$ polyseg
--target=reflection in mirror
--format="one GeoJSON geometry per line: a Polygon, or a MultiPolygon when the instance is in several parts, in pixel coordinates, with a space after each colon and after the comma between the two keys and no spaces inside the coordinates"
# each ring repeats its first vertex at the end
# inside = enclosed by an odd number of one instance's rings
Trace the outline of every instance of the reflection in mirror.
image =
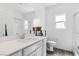
{"type": "Polygon", "coordinates": [[[24,22],[24,30],[28,30],[28,21],[26,19],[24,22]]]}

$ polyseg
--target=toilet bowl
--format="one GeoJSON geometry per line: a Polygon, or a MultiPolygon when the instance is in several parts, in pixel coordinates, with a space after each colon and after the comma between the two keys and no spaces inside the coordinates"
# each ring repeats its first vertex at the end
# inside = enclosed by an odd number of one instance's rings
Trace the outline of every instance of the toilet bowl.
{"type": "Polygon", "coordinates": [[[47,49],[49,51],[53,51],[53,47],[57,44],[56,43],[55,41],[47,41],[48,46],[47,49]]]}

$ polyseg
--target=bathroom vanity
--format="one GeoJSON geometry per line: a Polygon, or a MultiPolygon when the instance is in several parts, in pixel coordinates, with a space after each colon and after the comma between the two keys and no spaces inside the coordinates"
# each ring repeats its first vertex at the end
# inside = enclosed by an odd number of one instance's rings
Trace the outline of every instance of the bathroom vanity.
{"type": "Polygon", "coordinates": [[[0,43],[0,56],[45,56],[46,54],[46,42],[47,38],[45,37],[29,37],[25,39],[18,39],[10,40],[3,42],[0,43]]]}

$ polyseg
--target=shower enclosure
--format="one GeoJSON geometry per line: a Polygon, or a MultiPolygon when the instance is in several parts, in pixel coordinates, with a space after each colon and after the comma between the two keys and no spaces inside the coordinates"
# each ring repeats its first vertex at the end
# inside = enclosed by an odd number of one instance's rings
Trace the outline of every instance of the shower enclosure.
{"type": "Polygon", "coordinates": [[[73,49],[74,55],[79,56],[79,10],[77,10],[73,16],[74,17],[73,22],[73,49]]]}

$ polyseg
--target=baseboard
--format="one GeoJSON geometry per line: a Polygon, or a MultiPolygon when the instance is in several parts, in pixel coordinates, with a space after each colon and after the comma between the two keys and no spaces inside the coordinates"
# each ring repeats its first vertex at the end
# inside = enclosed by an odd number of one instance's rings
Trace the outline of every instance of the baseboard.
{"type": "Polygon", "coordinates": [[[73,53],[73,51],[62,49],[54,47],[54,49],[58,49],[64,51],[70,52],[73,53]]]}

